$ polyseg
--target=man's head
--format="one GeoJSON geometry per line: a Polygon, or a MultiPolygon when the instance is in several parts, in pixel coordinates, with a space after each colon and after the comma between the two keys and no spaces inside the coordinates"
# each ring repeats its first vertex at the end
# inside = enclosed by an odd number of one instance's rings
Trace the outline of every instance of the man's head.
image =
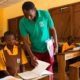
{"type": "Polygon", "coordinates": [[[25,16],[27,18],[31,20],[33,20],[36,16],[36,9],[34,3],[33,3],[29,1],[27,2],[26,2],[22,5],[22,9],[25,16]]]}
{"type": "Polygon", "coordinates": [[[8,31],[4,33],[4,41],[5,41],[7,45],[14,45],[16,43],[16,39],[14,34],[12,32],[8,31]]]}

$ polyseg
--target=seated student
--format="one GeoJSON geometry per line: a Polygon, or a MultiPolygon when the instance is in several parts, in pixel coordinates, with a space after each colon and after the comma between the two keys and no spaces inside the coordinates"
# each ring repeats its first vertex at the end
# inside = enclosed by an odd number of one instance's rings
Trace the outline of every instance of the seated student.
{"type": "Polygon", "coordinates": [[[72,48],[76,47],[76,44],[75,46],[73,38],[74,37],[70,36],[68,37],[68,41],[63,44],[62,47],[62,53],[69,50],[74,49],[72,48]]]}
{"type": "MultiPolygon", "coordinates": [[[[74,43],[74,40],[72,36],[69,36],[68,39],[68,41],[62,45],[62,53],[72,49],[78,46],[78,45],[74,43]]],[[[66,64],[67,66],[67,71],[69,67],[68,65],[73,63],[79,60],[80,60],[80,58],[79,57],[75,57],[77,58],[71,59],[69,61],[68,60],[66,64]]]]}
{"type": "Polygon", "coordinates": [[[6,69],[5,63],[5,59],[3,53],[2,49],[1,51],[0,49],[0,78],[2,78],[8,76],[9,74],[6,69]]]}
{"type": "Polygon", "coordinates": [[[26,64],[28,62],[26,57],[22,48],[17,42],[13,33],[9,31],[8,31],[6,32],[5,32],[4,36],[4,40],[6,44],[3,49],[2,52],[4,54],[3,57],[4,62],[2,68],[4,67],[4,69],[6,65],[7,70],[10,74],[11,75],[15,75],[18,73],[16,72],[23,71],[25,67],[24,68],[24,64],[26,64]]]}

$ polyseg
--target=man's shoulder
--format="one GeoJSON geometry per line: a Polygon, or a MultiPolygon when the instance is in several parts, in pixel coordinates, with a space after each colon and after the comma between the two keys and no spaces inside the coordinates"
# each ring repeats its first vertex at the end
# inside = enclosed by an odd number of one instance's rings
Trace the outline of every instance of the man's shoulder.
{"type": "Polygon", "coordinates": [[[49,11],[47,10],[38,10],[38,12],[43,13],[47,13],[49,11]]]}
{"type": "Polygon", "coordinates": [[[19,22],[21,23],[24,22],[24,17],[22,17],[19,22]]]}
{"type": "Polygon", "coordinates": [[[49,15],[49,11],[47,10],[39,10],[37,11],[41,14],[40,15],[47,17],[49,15]]]}

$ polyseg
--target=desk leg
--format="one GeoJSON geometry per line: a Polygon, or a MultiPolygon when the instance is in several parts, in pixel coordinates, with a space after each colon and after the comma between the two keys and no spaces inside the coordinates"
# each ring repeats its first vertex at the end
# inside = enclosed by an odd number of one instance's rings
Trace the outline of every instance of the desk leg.
{"type": "Polygon", "coordinates": [[[58,67],[58,80],[66,80],[66,75],[65,68],[66,66],[65,55],[57,55],[58,67]]]}

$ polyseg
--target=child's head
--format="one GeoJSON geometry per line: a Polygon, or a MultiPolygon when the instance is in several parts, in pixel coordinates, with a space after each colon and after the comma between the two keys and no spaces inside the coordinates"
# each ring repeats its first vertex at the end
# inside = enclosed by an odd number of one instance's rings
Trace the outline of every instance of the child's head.
{"type": "Polygon", "coordinates": [[[68,44],[72,44],[74,42],[74,38],[71,36],[69,36],[68,39],[68,44]]]}
{"type": "Polygon", "coordinates": [[[14,45],[16,41],[15,36],[12,32],[8,31],[4,33],[4,41],[5,41],[7,45],[14,45]]]}

